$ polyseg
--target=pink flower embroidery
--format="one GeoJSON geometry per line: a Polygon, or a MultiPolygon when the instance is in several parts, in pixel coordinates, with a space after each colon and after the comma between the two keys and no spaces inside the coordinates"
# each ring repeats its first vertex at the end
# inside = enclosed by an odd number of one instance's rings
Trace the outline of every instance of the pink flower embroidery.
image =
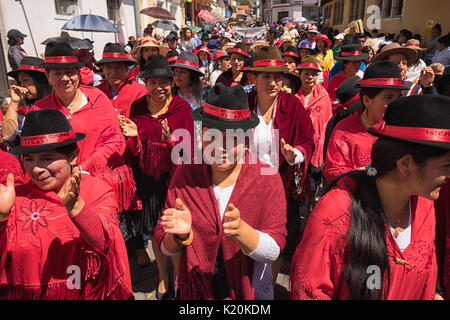
{"type": "Polygon", "coordinates": [[[21,212],[23,213],[16,218],[20,221],[26,221],[23,226],[21,230],[26,230],[31,227],[34,235],[36,235],[38,231],[39,225],[47,227],[48,225],[46,218],[51,215],[51,210],[45,208],[47,202],[42,202],[41,207],[35,200],[31,200],[30,208],[20,206],[21,212]]]}

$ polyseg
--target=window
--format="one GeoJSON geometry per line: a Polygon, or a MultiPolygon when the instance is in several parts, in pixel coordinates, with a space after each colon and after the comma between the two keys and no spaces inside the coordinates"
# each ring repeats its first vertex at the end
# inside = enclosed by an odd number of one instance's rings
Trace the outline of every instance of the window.
{"type": "Polygon", "coordinates": [[[401,17],[403,13],[404,1],[405,0],[396,0],[393,9],[392,16],[395,17],[401,17]]]}
{"type": "Polygon", "coordinates": [[[365,0],[351,0],[349,10],[349,15],[348,22],[354,21],[360,19],[364,20],[365,6],[365,0]]]}
{"type": "Polygon", "coordinates": [[[282,18],[287,17],[289,16],[289,12],[287,11],[281,11],[283,12],[278,12],[278,20],[279,22],[282,18]]]}
{"type": "Polygon", "coordinates": [[[331,4],[327,6],[325,6],[324,11],[324,19],[326,20],[331,18],[332,4],[331,4]]]}
{"type": "Polygon", "coordinates": [[[116,21],[120,18],[120,12],[121,0],[107,0],[107,4],[108,18],[109,20],[116,21]]]}
{"type": "Polygon", "coordinates": [[[382,15],[384,17],[389,17],[391,16],[392,6],[392,0],[386,0],[383,2],[383,6],[382,15]]]}
{"type": "Polygon", "coordinates": [[[61,15],[65,15],[69,16],[76,15],[78,12],[78,0],[56,0],[54,1],[55,5],[55,8],[56,14],[61,15]]]}
{"type": "Polygon", "coordinates": [[[385,0],[383,1],[379,0],[379,2],[380,8],[382,4],[382,15],[384,18],[395,17],[401,17],[403,14],[404,0],[385,0]]]}
{"type": "Polygon", "coordinates": [[[340,0],[336,2],[334,10],[333,19],[333,24],[335,25],[339,25],[343,23],[344,2],[343,0],[342,0],[340,0]]]}

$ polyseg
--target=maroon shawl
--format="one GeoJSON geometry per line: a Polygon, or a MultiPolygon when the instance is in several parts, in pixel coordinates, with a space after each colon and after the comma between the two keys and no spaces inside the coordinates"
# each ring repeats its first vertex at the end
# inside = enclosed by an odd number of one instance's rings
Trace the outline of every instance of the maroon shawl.
{"type": "MultiPolygon", "coordinates": [[[[167,111],[156,118],[154,118],[147,108],[147,95],[137,100],[132,104],[130,112],[130,119],[137,125],[139,136],[138,146],[129,148],[134,157],[139,157],[139,167],[144,174],[151,176],[157,179],[164,173],[173,170],[174,168],[171,158],[171,151],[176,142],[165,143],[162,139],[162,126],[161,122],[166,118],[171,132],[177,129],[184,129],[188,130],[191,136],[190,147],[191,145],[191,154],[193,157],[194,124],[190,115],[192,110],[188,103],[182,98],[176,95],[172,95],[172,100],[169,105],[167,111]]],[[[128,144],[130,147],[135,139],[128,139],[128,144]]]]}
{"type": "MultiPolygon", "coordinates": [[[[279,144],[281,147],[281,138],[284,138],[285,142],[302,152],[305,159],[300,168],[302,176],[300,181],[300,185],[304,190],[299,197],[303,200],[306,199],[308,195],[306,186],[308,182],[308,165],[313,151],[314,143],[314,131],[311,119],[302,104],[294,95],[283,92],[279,92],[278,97],[273,129],[279,129],[279,144]]],[[[299,196],[294,191],[294,173],[296,169],[296,165],[289,165],[282,154],[280,148],[279,157],[279,170],[288,200],[292,191],[295,199],[299,196]]],[[[253,90],[248,95],[249,108],[256,113],[257,93],[253,90]]]]}
{"type": "MultiPolygon", "coordinates": [[[[178,277],[178,286],[180,290],[180,299],[213,299],[211,284],[214,268],[219,246],[222,246],[224,262],[230,291],[230,298],[240,300],[254,299],[254,290],[251,286],[254,265],[254,261],[243,253],[237,243],[231,240],[227,241],[223,240],[223,228],[218,205],[214,192],[211,180],[210,166],[204,165],[183,165],[176,171],[169,188],[166,203],[166,208],[174,208],[176,197],[180,198],[192,214],[192,229],[194,234],[193,243],[182,251],[178,277]]],[[[267,166],[258,160],[258,164],[248,164],[248,156],[236,182],[229,202],[235,205],[240,211],[240,218],[254,228],[270,235],[283,250],[285,244],[286,230],[286,216],[285,212],[286,202],[283,192],[283,186],[279,175],[261,175],[262,168],[267,166]]],[[[160,247],[165,234],[164,229],[159,222],[154,231],[155,239],[160,247]]]]}

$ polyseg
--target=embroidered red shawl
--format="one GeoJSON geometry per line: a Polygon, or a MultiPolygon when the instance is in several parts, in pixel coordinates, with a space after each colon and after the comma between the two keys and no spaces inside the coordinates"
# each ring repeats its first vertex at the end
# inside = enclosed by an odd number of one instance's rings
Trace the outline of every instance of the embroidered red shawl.
{"type": "Polygon", "coordinates": [[[7,221],[0,222],[0,299],[76,299],[129,299],[133,297],[127,253],[124,241],[118,225],[117,206],[113,190],[100,179],[82,174],[80,193],[86,204],[80,213],[74,218],[69,217],[59,197],[53,192],[42,191],[31,182],[16,188],[16,202],[7,221]],[[78,284],[75,279],[77,271],[80,276],[78,284]]]}
{"type": "MultiPolygon", "coordinates": [[[[251,286],[254,264],[253,260],[242,253],[241,249],[235,241],[224,241],[222,224],[218,205],[212,185],[210,167],[205,165],[183,165],[176,171],[169,188],[166,203],[166,208],[173,208],[177,197],[181,199],[190,211],[192,216],[192,227],[194,234],[193,243],[183,250],[180,263],[178,277],[178,284],[181,299],[213,299],[211,284],[214,268],[219,246],[222,245],[224,262],[229,286],[231,299],[254,299],[254,290],[251,286]]],[[[257,230],[267,233],[275,240],[282,250],[285,244],[286,230],[286,201],[284,196],[282,183],[279,175],[261,175],[262,167],[268,167],[257,160],[257,164],[248,164],[248,158],[242,168],[231,195],[229,202],[234,204],[240,211],[241,219],[257,230]]],[[[165,235],[163,228],[159,222],[154,231],[155,238],[159,246],[165,235]]]]}

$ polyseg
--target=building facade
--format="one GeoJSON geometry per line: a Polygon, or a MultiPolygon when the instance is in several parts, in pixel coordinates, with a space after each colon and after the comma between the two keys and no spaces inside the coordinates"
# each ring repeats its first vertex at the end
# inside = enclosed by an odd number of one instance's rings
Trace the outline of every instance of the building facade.
{"type": "Polygon", "coordinates": [[[324,25],[337,29],[341,32],[348,27],[349,22],[360,19],[364,22],[364,27],[365,31],[369,31],[376,29],[384,33],[393,33],[398,35],[400,30],[405,29],[409,30],[414,34],[420,34],[426,42],[432,26],[437,23],[441,23],[443,34],[449,33],[449,25],[448,12],[450,12],[450,1],[446,0],[433,0],[426,3],[422,0],[322,0],[324,25]]]}
{"type": "Polygon", "coordinates": [[[294,20],[299,18],[304,17],[310,20],[317,20],[317,5],[319,4],[319,0],[262,0],[263,15],[263,19],[267,22],[272,23],[276,23],[282,19],[288,17],[294,20]]]}

